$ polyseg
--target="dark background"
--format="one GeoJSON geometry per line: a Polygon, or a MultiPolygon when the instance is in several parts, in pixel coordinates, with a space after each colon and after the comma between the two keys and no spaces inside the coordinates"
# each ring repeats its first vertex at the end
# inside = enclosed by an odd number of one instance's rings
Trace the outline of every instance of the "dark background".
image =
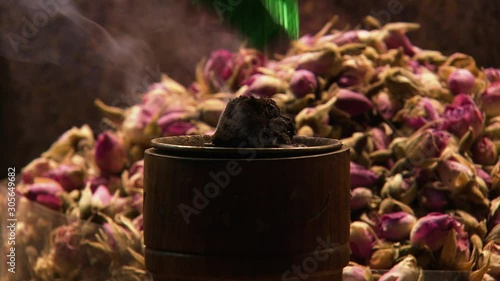
{"type": "MultiPolygon", "coordinates": [[[[0,0],[0,49],[1,161],[1,169],[5,171],[5,167],[22,167],[45,150],[68,128],[89,123],[97,133],[101,130],[100,123],[101,117],[92,102],[98,97],[107,103],[125,107],[132,105],[136,100],[135,90],[143,88],[141,80],[150,81],[158,77],[151,69],[158,69],[185,85],[193,81],[195,67],[198,61],[217,48],[237,49],[242,43],[237,34],[220,22],[216,14],[193,6],[190,0],[118,0],[78,1],[61,6],[62,15],[51,17],[48,23],[39,29],[35,36],[21,53],[14,54],[6,38],[7,33],[21,33],[23,17],[30,19],[40,8],[29,1],[0,0]],[[106,33],[90,22],[103,26],[106,33]]],[[[421,23],[421,30],[409,35],[414,44],[423,48],[440,50],[444,53],[462,52],[474,56],[480,66],[500,66],[500,36],[498,36],[500,7],[499,1],[421,0],[392,0],[388,1],[354,0],[301,0],[301,34],[316,32],[335,14],[341,16],[336,28],[355,27],[368,14],[389,10],[389,5],[400,4],[402,9],[400,13],[390,15],[390,21],[408,21],[421,23]]]]}

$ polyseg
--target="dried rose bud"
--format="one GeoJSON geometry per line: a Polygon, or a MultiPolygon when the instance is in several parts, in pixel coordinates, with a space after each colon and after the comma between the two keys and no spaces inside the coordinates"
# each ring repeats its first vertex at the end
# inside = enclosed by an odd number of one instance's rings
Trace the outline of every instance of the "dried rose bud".
{"type": "Polygon", "coordinates": [[[405,104],[403,109],[398,112],[394,118],[395,121],[400,121],[404,123],[407,127],[414,129],[418,129],[424,125],[430,122],[438,119],[442,113],[443,113],[444,109],[440,102],[436,100],[420,96],[417,95],[407,100],[405,104]]]}
{"type": "Polygon", "coordinates": [[[345,88],[356,86],[361,86],[369,85],[376,73],[373,62],[365,56],[351,56],[345,55],[342,64],[342,72],[339,77],[337,83],[340,87],[345,88]]]}
{"type": "Polygon", "coordinates": [[[92,130],[88,125],[84,125],[80,128],[74,127],[67,131],[57,139],[56,143],[55,141],[48,150],[42,154],[42,157],[52,159],[58,162],[61,162],[69,156],[74,154],[79,148],[84,147],[90,147],[94,145],[94,138],[92,130]],[[85,143],[85,146],[81,145],[85,143]]]}
{"type": "Polygon", "coordinates": [[[257,73],[259,68],[265,66],[267,61],[266,57],[258,51],[254,49],[249,49],[241,48],[238,53],[235,54],[234,65],[238,72],[235,83],[234,84],[233,89],[236,89],[242,86],[244,81],[253,75],[257,73]]]}
{"type": "Polygon", "coordinates": [[[319,105],[315,107],[307,107],[302,110],[296,115],[295,119],[295,123],[296,127],[300,129],[305,126],[310,127],[313,131],[315,136],[326,137],[330,136],[332,129],[332,127],[328,125],[329,121],[329,114],[337,98],[333,97],[328,102],[319,105]]]}
{"type": "Polygon", "coordinates": [[[359,265],[351,262],[348,266],[344,267],[342,273],[342,281],[373,281],[372,276],[370,268],[359,265]]]}
{"type": "Polygon", "coordinates": [[[53,261],[57,266],[63,270],[68,270],[76,265],[80,264],[86,259],[86,255],[82,252],[81,247],[83,238],[81,232],[81,226],[74,224],[69,225],[64,225],[57,228],[54,232],[51,251],[53,251],[53,261]]]}
{"type": "Polygon", "coordinates": [[[408,238],[413,227],[416,222],[416,218],[412,215],[405,212],[397,212],[395,213],[385,214],[380,217],[380,223],[379,227],[380,233],[380,237],[388,240],[395,241],[400,241],[408,238]]]}
{"type": "Polygon", "coordinates": [[[59,182],[64,189],[69,192],[76,189],[81,190],[84,186],[84,182],[85,172],[82,168],[72,165],[68,165],[62,164],[48,173],[47,177],[59,182]]]}
{"type": "Polygon", "coordinates": [[[340,72],[342,60],[339,51],[333,48],[324,48],[324,49],[305,52],[301,54],[285,58],[285,59],[280,62],[282,64],[289,64],[296,65],[296,69],[302,69],[307,70],[313,73],[317,76],[332,76],[336,75],[340,72]]]}
{"type": "Polygon", "coordinates": [[[484,70],[485,73],[487,78],[491,83],[500,82],[500,69],[496,68],[488,68],[484,70]]]}
{"type": "Polygon", "coordinates": [[[337,100],[335,104],[335,107],[341,110],[347,112],[351,116],[356,116],[364,114],[370,111],[373,107],[371,101],[362,94],[354,92],[349,90],[343,89],[339,89],[336,94],[337,100]]]}
{"type": "Polygon", "coordinates": [[[57,167],[57,163],[53,160],[45,158],[37,158],[31,162],[24,168],[23,168],[21,172],[22,182],[25,183],[32,183],[36,177],[46,177],[50,171],[57,167]]]}
{"type": "Polygon", "coordinates": [[[385,183],[381,191],[382,198],[386,198],[388,197],[393,198],[400,201],[405,204],[409,204],[416,198],[417,192],[417,187],[412,178],[403,178],[402,174],[399,173],[394,176],[387,178],[385,183]]]}
{"type": "Polygon", "coordinates": [[[476,175],[482,179],[484,181],[488,188],[489,189],[491,188],[492,180],[490,174],[483,169],[477,165],[475,165],[476,175]]]}
{"type": "Polygon", "coordinates": [[[445,148],[455,146],[456,142],[451,134],[446,131],[433,129],[425,129],[427,130],[422,130],[414,134],[408,139],[404,148],[408,160],[415,166],[420,167],[427,164],[427,159],[439,157],[445,148]]]}
{"type": "Polygon", "coordinates": [[[98,186],[102,185],[106,186],[111,190],[116,190],[122,187],[122,181],[120,177],[115,175],[102,175],[102,174],[98,176],[93,176],[87,179],[85,183],[85,186],[90,185],[90,189],[93,193],[97,188],[98,186]]]}
{"type": "Polygon", "coordinates": [[[138,231],[143,231],[143,215],[142,213],[132,221],[133,225],[135,226],[138,231]]]}
{"type": "Polygon", "coordinates": [[[396,262],[397,256],[398,258],[399,247],[397,244],[393,244],[384,242],[377,245],[375,245],[371,255],[370,260],[368,264],[370,268],[375,269],[390,269],[396,262]]]}
{"type": "Polygon", "coordinates": [[[411,255],[409,255],[400,262],[392,268],[391,267],[390,271],[382,275],[378,280],[381,281],[412,281],[423,280],[423,273],[422,269],[418,266],[416,258],[411,255]]]}
{"type": "Polygon", "coordinates": [[[247,91],[244,95],[246,96],[255,95],[259,97],[270,97],[278,93],[284,93],[287,88],[287,84],[279,78],[267,75],[259,74],[255,74],[243,83],[249,86],[247,91]]]}
{"type": "Polygon", "coordinates": [[[457,240],[467,240],[468,242],[467,234],[464,230],[462,225],[456,221],[453,217],[447,214],[437,213],[430,213],[425,216],[418,219],[410,234],[410,240],[413,245],[419,248],[427,247],[433,251],[438,251],[443,247],[449,231],[455,231],[457,240]]]}
{"type": "Polygon", "coordinates": [[[128,177],[128,183],[132,186],[138,188],[143,188],[144,186],[144,160],[140,160],[133,164],[129,170],[128,177]]]}
{"type": "Polygon", "coordinates": [[[419,201],[421,206],[427,210],[433,212],[438,212],[443,211],[445,207],[449,204],[448,195],[449,192],[446,191],[446,187],[442,186],[441,182],[436,182],[425,185],[420,192],[419,201]]]}
{"type": "Polygon", "coordinates": [[[298,41],[299,43],[309,47],[313,46],[315,42],[315,37],[309,34],[306,34],[298,39],[298,41]]]}
{"type": "Polygon", "coordinates": [[[221,89],[229,78],[232,76],[234,69],[233,57],[233,53],[227,50],[222,49],[212,52],[209,59],[205,65],[203,73],[204,79],[212,85],[216,89],[221,89]]]}
{"type": "Polygon", "coordinates": [[[387,149],[389,145],[389,139],[385,131],[379,127],[375,127],[375,128],[370,129],[369,136],[373,143],[374,149],[375,151],[380,150],[387,149]]]}
{"type": "MultiPolygon", "coordinates": [[[[478,266],[481,267],[485,266],[489,261],[489,265],[487,271],[488,274],[495,277],[500,277],[500,240],[493,240],[484,246],[483,250],[479,257],[478,266]]],[[[494,279],[497,280],[499,279],[494,279]]]]}
{"type": "Polygon", "coordinates": [[[407,205],[401,202],[389,197],[382,200],[379,207],[379,214],[386,214],[398,212],[405,212],[414,215],[413,209],[407,205]]]}
{"type": "Polygon", "coordinates": [[[442,183],[451,191],[455,191],[460,189],[474,179],[476,169],[467,164],[450,158],[445,160],[439,161],[437,168],[438,175],[442,183]]]}
{"type": "Polygon", "coordinates": [[[415,55],[416,51],[416,49],[412,44],[408,37],[407,37],[405,33],[399,30],[394,30],[396,31],[390,31],[384,41],[388,49],[396,49],[403,48],[404,53],[409,56],[411,57],[415,55]]]}
{"type": "Polygon", "coordinates": [[[180,110],[170,111],[162,116],[157,120],[157,124],[160,129],[163,136],[173,136],[184,135],[188,134],[190,130],[194,130],[195,126],[190,119],[197,118],[199,113],[194,113],[192,109],[190,108],[185,110],[180,110]]]}
{"type": "Polygon", "coordinates": [[[122,171],[125,166],[127,160],[126,157],[126,153],[123,141],[120,137],[109,131],[107,131],[100,134],[97,141],[95,148],[95,153],[94,155],[96,164],[103,172],[112,173],[118,173],[122,171]]]}
{"type": "Polygon", "coordinates": [[[23,188],[23,194],[29,199],[45,206],[51,209],[55,210],[59,210],[62,206],[62,201],[59,196],[64,190],[62,186],[54,180],[43,178],[35,178],[33,184],[30,184],[23,188]]]}
{"type": "Polygon", "coordinates": [[[397,99],[392,95],[384,91],[381,91],[376,95],[372,98],[373,104],[377,111],[383,118],[387,120],[391,120],[400,109],[401,105],[397,99]]]}
{"type": "Polygon", "coordinates": [[[315,76],[312,72],[305,70],[297,70],[292,76],[290,82],[290,88],[292,92],[297,98],[301,98],[310,93],[315,93],[317,89],[317,81],[315,76]]]}
{"type": "Polygon", "coordinates": [[[500,78],[498,82],[496,82],[492,83],[480,97],[481,103],[481,108],[486,114],[488,116],[492,117],[500,115],[500,78]]]}
{"type": "Polygon", "coordinates": [[[369,187],[374,186],[377,182],[379,178],[378,177],[375,173],[370,170],[369,170],[362,166],[352,162],[350,162],[350,171],[351,189],[353,189],[357,187],[369,187]]]}
{"type": "Polygon", "coordinates": [[[338,46],[342,46],[347,44],[356,43],[360,43],[368,37],[371,35],[369,35],[369,31],[365,30],[350,30],[348,31],[347,31],[335,34],[329,37],[320,38],[318,42],[325,42],[325,41],[334,43],[338,46]]]}
{"type": "Polygon", "coordinates": [[[225,101],[218,99],[208,99],[203,101],[198,104],[197,108],[200,113],[200,120],[212,126],[217,126],[219,120],[221,115],[225,108],[227,103],[225,101]]]}
{"type": "Polygon", "coordinates": [[[481,132],[483,124],[483,116],[470,96],[464,94],[460,94],[454,97],[452,104],[446,106],[444,114],[445,123],[444,124],[445,129],[454,134],[460,138],[467,132],[469,127],[472,127],[473,131],[475,137],[479,136],[481,132]]]}
{"type": "Polygon", "coordinates": [[[474,88],[475,84],[475,77],[471,72],[466,69],[455,69],[449,76],[447,81],[448,85],[451,91],[454,95],[463,94],[469,95],[473,93],[474,88]]]}
{"type": "Polygon", "coordinates": [[[498,159],[498,154],[497,149],[492,140],[487,137],[481,137],[475,141],[471,148],[472,156],[474,163],[485,165],[495,165],[498,159]]]}
{"type": "Polygon", "coordinates": [[[369,259],[371,252],[373,246],[378,239],[377,235],[371,227],[367,223],[358,221],[353,221],[350,226],[350,242],[351,256],[357,261],[364,263],[369,259]]]}
{"type": "Polygon", "coordinates": [[[371,190],[367,188],[361,187],[357,187],[352,190],[351,195],[351,210],[355,210],[353,211],[359,210],[365,208],[369,206],[372,200],[373,194],[371,190]]]}
{"type": "Polygon", "coordinates": [[[91,200],[91,206],[92,206],[98,209],[102,209],[106,207],[108,205],[112,198],[112,196],[109,191],[108,187],[104,186],[105,185],[101,185],[97,187],[97,188],[93,193],[90,200],[91,200]]]}
{"type": "Polygon", "coordinates": [[[488,225],[489,229],[492,229],[498,225],[500,225],[500,197],[498,197],[491,201],[490,214],[490,216],[488,220],[488,225]]]}

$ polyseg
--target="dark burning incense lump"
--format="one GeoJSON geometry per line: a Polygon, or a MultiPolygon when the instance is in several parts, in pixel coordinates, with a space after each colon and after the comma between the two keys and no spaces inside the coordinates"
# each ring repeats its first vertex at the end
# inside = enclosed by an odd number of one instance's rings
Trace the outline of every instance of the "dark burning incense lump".
{"type": "Polygon", "coordinates": [[[295,127],[293,122],[289,117],[282,115],[279,108],[273,100],[269,98],[262,98],[246,97],[242,96],[229,102],[220,120],[216,131],[212,138],[213,144],[217,146],[232,147],[279,147],[285,145],[290,145],[295,134],[295,127]]]}

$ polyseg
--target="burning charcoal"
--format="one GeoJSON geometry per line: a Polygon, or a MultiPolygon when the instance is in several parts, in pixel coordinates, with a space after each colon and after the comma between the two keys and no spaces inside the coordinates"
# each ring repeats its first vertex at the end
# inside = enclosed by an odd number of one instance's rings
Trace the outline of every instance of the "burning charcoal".
{"type": "Polygon", "coordinates": [[[240,97],[229,102],[220,120],[216,131],[212,138],[212,143],[218,146],[235,147],[246,147],[250,146],[257,147],[276,147],[282,145],[288,145],[292,144],[292,139],[295,134],[295,128],[292,119],[282,115],[275,102],[271,99],[266,98],[240,97]]]}

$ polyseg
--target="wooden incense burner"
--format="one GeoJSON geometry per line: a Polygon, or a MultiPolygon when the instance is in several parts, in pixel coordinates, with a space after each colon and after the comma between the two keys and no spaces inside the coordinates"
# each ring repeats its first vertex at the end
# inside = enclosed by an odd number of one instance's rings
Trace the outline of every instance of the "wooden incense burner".
{"type": "Polygon", "coordinates": [[[342,269],[349,262],[349,224],[350,216],[349,149],[336,139],[295,137],[293,142],[300,147],[260,148],[229,148],[212,146],[210,136],[180,136],[155,139],[152,147],[146,151],[145,160],[144,231],[146,267],[155,281],[180,280],[281,280],[342,281],[342,269]]]}

